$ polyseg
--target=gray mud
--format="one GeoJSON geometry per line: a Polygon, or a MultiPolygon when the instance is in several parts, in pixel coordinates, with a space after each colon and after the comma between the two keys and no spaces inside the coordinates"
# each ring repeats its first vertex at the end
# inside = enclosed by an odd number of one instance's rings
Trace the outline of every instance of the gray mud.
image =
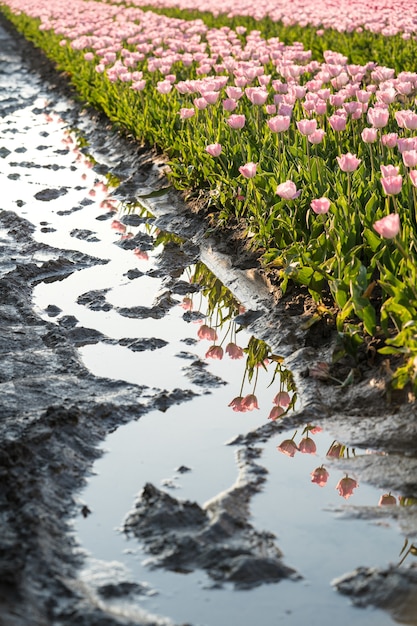
{"type": "MultiPolygon", "coordinates": [[[[0,428],[0,505],[2,528],[0,543],[0,613],[4,626],[60,625],[111,626],[118,624],[166,624],[168,620],[139,613],[129,617],[113,614],[101,603],[100,598],[141,594],[144,590],[127,580],[102,584],[96,596],[76,578],[83,557],[70,531],[69,519],[78,511],[89,514],[74,500],[99,453],[98,446],[112,430],[156,407],[161,410],[194,397],[187,388],[166,391],[93,376],[81,363],[76,347],[107,339],[94,329],[77,328],[77,320],[67,316],[58,325],[51,320],[61,312],[50,308],[51,323],[34,314],[31,301],[32,289],[39,281],[58,280],[82,268],[105,263],[105,259],[50,248],[35,241],[32,226],[9,209],[12,203],[3,198],[1,204],[0,295],[1,351],[0,374],[2,405],[0,428]]],[[[257,444],[290,427],[310,422],[324,426],[347,445],[374,449],[381,454],[333,460],[380,488],[417,496],[417,424],[415,399],[385,395],[389,374],[383,365],[372,366],[366,359],[358,363],[346,361],[339,365],[338,376],[352,375],[353,385],[342,386],[310,376],[317,362],[330,362],[335,339],[326,324],[305,328],[311,314],[308,301],[303,294],[289,293],[282,299],[249,253],[243,255],[233,239],[208,237],[205,221],[194,214],[171,189],[165,195],[142,202],[154,212],[157,227],[180,235],[188,243],[162,256],[157,270],[169,282],[162,298],[151,307],[119,307],[118,314],[138,318],[164,316],[181,290],[180,276],[185,266],[198,256],[212,269],[237,297],[248,304],[249,312],[241,321],[258,337],[264,339],[275,353],[282,355],[296,382],[300,400],[299,413],[236,438],[233,443],[240,446],[240,482],[205,508],[173,498],[148,484],[125,522],[125,530],[138,536],[152,555],[155,566],[183,570],[205,567],[215,584],[230,581],[241,587],[298,575],[283,562],[274,538],[253,528],[247,520],[250,499],[266,479],[253,457],[257,444]]],[[[109,172],[122,180],[115,196],[129,201],[167,186],[162,158],[114,133],[104,118],[74,103],[65,113],[68,125],[80,128],[90,143],[98,174],[109,172]]],[[[0,83],[1,115],[6,116],[36,100],[38,91],[47,90],[50,111],[63,95],[72,96],[63,78],[54,73],[48,62],[14,34],[13,38],[0,30],[0,83]],[[13,74],[31,86],[25,91],[10,91],[13,74]],[[24,65],[18,53],[20,47],[33,66],[24,65]]],[[[417,589],[415,568],[403,567],[379,571],[360,569],[334,583],[337,589],[362,606],[377,605],[399,614],[397,589],[405,590],[400,604],[408,606],[417,589]]],[[[401,521],[404,536],[411,540],[417,535],[416,507],[398,508],[385,514],[401,521]]],[[[110,310],[105,291],[89,290],[79,303],[94,310],[110,310]]],[[[124,338],[120,341],[132,350],[158,350],[161,339],[124,338]]],[[[201,380],[201,386],[222,384],[208,378],[201,363],[190,366],[190,380],[201,380]]],[[[65,195],[68,190],[52,186],[35,194],[38,200],[47,202],[65,195]]],[[[94,241],[95,233],[81,228],[71,233],[74,238],[94,241]]],[[[139,243],[143,250],[152,243],[142,237],[139,243]]],[[[0,158],[11,154],[6,146],[0,148],[0,158]]],[[[140,270],[131,270],[130,280],[140,277],[140,270]]],[[[377,509],[367,513],[370,520],[380,515],[377,509]]],[[[103,213],[102,220],[111,219],[111,214],[103,213]]],[[[83,208],[75,206],[66,213],[83,208]]]]}

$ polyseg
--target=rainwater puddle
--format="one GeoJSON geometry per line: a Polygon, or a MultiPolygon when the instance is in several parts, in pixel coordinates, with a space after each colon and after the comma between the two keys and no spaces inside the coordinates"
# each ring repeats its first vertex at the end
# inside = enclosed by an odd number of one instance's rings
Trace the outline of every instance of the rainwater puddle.
{"type": "MultiPolygon", "coordinates": [[[[206,626],[304,624],[326,626],[334,623],[385,626],[394,621],[383,611],[355,609],[330,587],[331,579],[360,565],[385,565],[398,560],[403,541],[396,528],[371,522],[339,520],[334,510],[344,504],[335,487],[344,476],[325,456],[334,441],[323,431],[311,436],[317,444],[317,453],[286,456],[276,449],[283,439],[292,439],[295,430],[280,433],[263,444],[259,464],[268,470],[262,490],[251,498],[251,523],[257,529],[273,532],[286,564],[296,569],[303,579],[262,585],[256,588],[236,591],[229,584],[218,590],[202,570],[186,574],[151,569],[145,562],[149,557],[137,540],[120,533],[121,524],[146,483],[151,483],[179,499],[204,503],[231,488],[239,476],[235,458],[238,447],[226,443],[266,423],[275,397],[282,384],[278,375],[271,386],[276,363],[249,370],[253,381],[243,380],[246,358],[263,344],[255,344],[243,359],[211,359],[204,356],[213,342],[197,338],[203,323],[219,329],[216,344],[232,342],[247,348],[253,338],[233,320],[240,306],[228,292],[216,299],[220,286],[203,266],[192,264],[173,278],[169,271],[160,271],[160,262],[173,238],[157,231],[150,216],[135,221],[126,208],[110,197],[105,178],[96,174],[57,112],[42,112],[45,100],[39,99],[0,120],[3,134],[4,153],[0,178],[4,196],[12,199],[12,210],[36,225],[35,239],[55,248],[74,250],[100,260],[96,266],[81,268],[60,279],[46,280],[35,287],[33,301],[39,315],[64,327],[96,330],[100,335],[83,334],[79,340],[80,357],[93,374],[169,391],[179,388],[192,390],[196,395],[191,401],[169,407],[165,412],[151,410],[139,420],[118,428],[103,444],[104,455],[96,462],[88,484],[79,497],[86,507],[86,516],[74,519],[74,535],[89,556],[81,577],[88,585],[116,575],[148,585],[137,601],[145,610],[169,617],[175,622],[206,626]],[[240,413],[227,406],[233,398],[251,393],[255,379],[259,409],[240,413]],[[311,472],[324,464],[330,475],[324,487],[311,483],[311,472]],[[198,272],[204,277],[195,294],[189,278],[198,272]]],[[[348,502],[357,505],[377,505],[381,493],[361,483],[348,502]]],[[[108,601],[114,607],[134,612],[135,599],[108,601]]],[[[33,255],[38,264],[48,259],[48,251],[33,255]]],[[[295,442],[305,436],[299,428],[295,442]]]]}

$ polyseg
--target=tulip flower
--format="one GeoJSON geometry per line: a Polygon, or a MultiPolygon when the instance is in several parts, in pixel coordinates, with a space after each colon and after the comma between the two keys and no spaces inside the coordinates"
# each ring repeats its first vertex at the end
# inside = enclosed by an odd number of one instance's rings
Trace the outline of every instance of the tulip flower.
{"type": "Polygon", "coordinates": [[[321,198],[312,200],[311,204],[310,205],[314,213],[319,214],[325,214],[329,211],[330,205],[330,200],[324,197],[321,198]]]}
{"type": "Polygon", "coordinates": [[[373,228],[375,229],[378,234],[387,239],[391,239],[397,236],[400,230],[400,220],[399,216],[396,212],[395,214],[390,214],[384,217],[373,224],[373,228]]]}
{"type": "Polygon", "coordinates": [[[410,170],[409,172],[409,176],[413,186],[416,187],[417,187],[417,170],[410,170]]]}
{"type": "Polygon", "coordinates": [[[276,192],[281,198],[289,200],[289,199],[293,199],[298,198],[302,191],[297,190],[295,183],[289,180],[278,185],[276,192]]]}
{"type": "Polygon", "coordinates": [[[206,146],[206,152],[210,155],[214,157],[218,157],[220,154],[222,150],[222,145],[219,143],[213,143],[215,144],[210,144],[206,146]]]}
{"type": "Polygon", "coordinates": [[[274,404],[283,408],[286,409],[288,408],[291,402],[291,398],[288,392],[282,391],[280,391],[275,397],[273,401],[274,404]]]}
{"type": "Polygon", "coordinates": [[[238,359],[243,358],[244,355],[243,350],[241,347],[232,342],[231,342],[226,346],[225,351],[229,356],[230,358],[234,360],[238,359]]]}
{"type": "Polygon", "coordinates": [[[149,258],[148,254],[147,252],[142,250],[139,248],[135,248],[133,251],[134,255],[139,259],[144,260],[148,260],[149,258]]]}
{"type": "Polygon", "coordinates": [[[113,220],[111,223],[111,228],[119,233],[123,233],[126,231],[126,227],[124,224],[117,220],[113,220]]]}
{"type": "Polygon", "coordinates": [[[246,119],[245,120],[245,115],[241,114],[242,115],[233,114],[232,115],[231,114],[227,120],[226,120],[228,125],[233,129],[241,129],[244,127],[246,119]]]}
{"type": "Polygon", "coordinates": [[[238,168],[241,175],[248,179],[253,178],[256,174],[257,164],[253,162],[250,162],[238,168]]]}
{"type": "Polygon", "coordinates": [[[390,176],[381,178],[381,183],[386,194],[389,195],[396,195],[401,192],[403,180],[401,174],[396,176],[390,176]]]}
{"type": "Polygon", "coordinates": [[[345,154],[336,158],[338,162],[340,169],[344,172],[350,173],[356,170],[361,162],[361,159],[359,159],[354,155],[350,153],[345,154]]]}
{"type": "Polygon", "coordinates": [[[301,453],[310,454],[315,454],[317,449],[315,443],[312,438],[307,436],[308,437],[303,438],[298,445],[298,448],[301,453]]]}
{"type": "Polygon", "coordinates": [[[275,421],[285,413],[285,409],[283,407],[279,406],[275,406],[271,409],[270,413],[268,417],[271,421],[275,421]]]}
{"type": "Polygon", "coordinates": [[[316,145],[321,143],[326,133],[323,129],[318,129],[315,131],[307,137],[308,140],[310,144],[316,145]]]}
{"type": "Polygon", "coordinates": [[[211,358],[215,360],[222,360],[223,356],[223,349],[221,346],[213,345],[208,350],[205,355],[206,358],[211,358]]]}
{"type": "Polygon", "coordinates": [[[358,487],[357,481],[351,478],[346,475],[343,479],[340,480],[336,486],[336,489],[343,498],[348,499],[353,493],[354,489],[358,487]]]}
{"type": "Polygon", "coordinates": [[[277,445],[277,450],[288,456],[293,457],[298,450],[298,448],[296,444],[293,440],[294,439],[287,439],[282,442],[278,447],[277,445]]]}
{"type": "Polygon", "coordinates": [[[333,443],[330,447],[326,455],[328,457],[335,458],[339,458],[343,455],[344,447],[342,444],[338,443],[333,443]]]}
{"type": "Polygon", "coordinates": [[[362,131],[361,135],[362,139],[365,143],[374,143],[377,141],[378,135],[378,129],[374,128],[364,128],[362,131]]]}
{"type": "Polygon", "coordinates": [[[238,412],[245,412],[248,410],[243,404],[243,397],[241,396],[237,396],[239,397],[236,397],[230,402],[228,406],[233,408],[232,409],[233,411],[238,412]]]}
{"type": "Polygon", "coordinates": [[[304,119],[299,121],[296,124],[298,129],[301,134],[306,136],[310,135],[317,130],[317,120],[315,119],[304,119]]]}
{"type": "Polygon", "coordinates": [[[379,502],[378,501],[378,506],[389,506],[396,505],[397,501],[395,497],[390,493],[381,496],[379,502]]]}
{"type": "Polygon", "coordinates": [[[328,471],[323,467],[325,466],[321,466],[312,471],[311,474],[311,482],[321,487],[325,486],[328,480],[329,476],[329,475],[328,471]]]}
{"type": "Polygon", "coordinates": [[[417,150],[411,150],[407,151],[403,151],[402,156],[403,162],[406,167],[415,167],[417,164],[417,150]]]}
{"type": "Polygon", "coordinates": [[[389,117],[389,110],[384,108],[377,107],[372,107],[368,109],[367,116],[368,122],[375,128],[381,128],[385,127],[388,123],[389,117]]]}
{"type": "Polygon", "coordinates": [[[399,174],[399,167],[398,167],[391,165],[380,165],[380,167],[381,173],[383,178],[394,176],[398,176],[399,174]]]}
{"type": "Polygon", "coordinates": [[[287,131],[290,125],[291,119],[289,116],[277,115],[267,120],[267,124],[271,132],[282,132],[287,131]]]}
{"type": "Polygon", "coordinates": [[[211,341],[216,341],[217,339],[217,334],[214,328],[212,328],[207,325],[203,324],[204,325],[201,325],[197,332],[199,339],[205,339],[211,341]]]}
{"type": "Polygon", "coordinates": [[[193,108],[181,108],[179,112],[179,115],[181,119],[188,119],[194,116],[195,114],[195,109],[193,108]]]}
{"type": "Polygon", "coordinates": [[[396,133],[389,133],[381,136],[381,141],[383,145],[389,148],[394,148],[397,144],[398,138],[398,134],[396,133]]]}
{"type": "Polygon", "coordinates": [[[245,407],[245,410],[250,411],[254,409],[259,409],[257,398],[254,394],[249,394],[243,398],[242,402],[242,406],[245,407]]]}

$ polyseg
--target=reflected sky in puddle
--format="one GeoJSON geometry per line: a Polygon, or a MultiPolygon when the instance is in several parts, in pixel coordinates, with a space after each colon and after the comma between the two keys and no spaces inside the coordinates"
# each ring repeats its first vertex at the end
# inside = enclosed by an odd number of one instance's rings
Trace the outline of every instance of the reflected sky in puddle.
{"type": "MultiPolygon", "coordinates": [[[[62,310],[54,319],[57,324],[65,316],[75,316],[80,325],[97,329],[109,338],[159,337],[169,343],[153,351],[133,352],[126,347],[101,342],[79,348],[82,359],[94,374],[162,388],[188,387],[201,394],[190,402],[170,407],[165,413],[153,411],[111,434],[103,445],[107,451],[94,467],[94,473],[81,497],[92,514],[74,521],[74,529],[83,546],[95,559],[124,561],[138,580],[145,580],[160,593],[139,599],[144,608],[180,620],[208,626],[252,625],[271,626],[280,623],[297,626],[304,622],[312,626],[336,623],[385,626],[394,622],[385,612],[355,610],[329,586],[332,578],[361,564],[382,565],[398,561],[403,540],[384,523],[339,520],[333,510],[343,503],[335,487],[344,474],[325,456],[334,439],[323,431],[313,436],[317,446],[315,455],[297,453],[292,459],[276,449],[283,439],[291,439],[295,429],[271,438],[263,446],[260,463],[268,469],[266,488],[252,500],[252,524],[275,533],[286,563],[299,571],[305,580],[296,583],[287,581],[243,592],[207,589],[208,577],[201,571],[186,576],[148,569],[141,564],[145,557],[137,543],[116,532],[137,494],[147,481],[171,491],[174,496],[203,503],[229,487],[236,481],[235,447],[224,445],[229,439],[265,424],[280,386],[279,376],[271,386],[276,363],[270,363],[266,371],[251,364],[243,392],[241,385],[245,370],[245,359],[206,359],[205,355],[212,342],[198,340],[198,324],[184,320],[183,295],[174,295],[178,301],[161,319],[122,317],[117,308],[139,306],[151,308],[163,287],[163,279],[147,274],[158,260],[162,247],[147,251],[148,260],[119,245],[126,233],[153,232],[150,227],[123,225],[124,211],[108,212],[122,208],[109,197],[105,178],[97,175],[57,116],[33,113],[31,107],[13,115],[20,134],[10,135],[6,142],[16,152],[3,159],[2,191],[13,200],[15,211],[37,224],[36,239],[49,245],[75,250],[107,260],[107,264],[80,270],[61,281],[39,283],[34,290],[34,306],[45,319],[52,319],[45,310],[52,304],[62,310]],[[220,377],[226,385],[198,385],[183,374],[188,361],[178,356],[183,351],[208,364],[211,375],[220,377]],[[228,406],[233,398],[252,393],[257,370],[258,374],[256,393],[260,410],[234,411],[228,406]],[[109,310],[93,310],[77,300],[93,290],[103,290],[104,302],[110,305],[109,310]],[[311,472],[324,464],[330,476],[323,488],[311,483],[311,472]],[[66,188],[63,194],[47,202],[34,196],[52,183],[55,189],[66,188]],[[129,280],[127,273],[138,270],[145,274],[129,280]],[[39,162],[40,168],[28,167],[25,162],[39,162]],[[192,471],[180,472],[182,465],[192,471]],[[50,169],[57,164],[63,169],[50,169]]],[[[348,502],[357,505],[376,505],[381,494],[374,488],[360,484],[348,502]]],[[[192,303],[216,326],[220,317],[208,295],[195,294],[192,303]]],[[[246,349],[252,337],[242,329],[235,340],[246,349]]],[[[180,278],[185,281],[194,273],[192,268],[180,278]]],[[[295,440],[298,444],[303,432],[299,428],[295,440]]],[[[35,260],[41,261],[44,255],[38,252],[35,260]]]]}

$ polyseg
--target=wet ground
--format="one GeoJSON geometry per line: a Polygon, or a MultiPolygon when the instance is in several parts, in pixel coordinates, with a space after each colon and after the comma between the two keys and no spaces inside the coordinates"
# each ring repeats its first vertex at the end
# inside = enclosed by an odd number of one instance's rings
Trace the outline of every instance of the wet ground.
{"type": "Polygon", "coordinates": [[[417,520],[413,499],[417,494],[415,404],[384,399],[385,370],[355,365],[355,386],[344,386],[310,376],[319,362],[329,362],[332,338],[326,330],[309,331],[308,311],[300,298],[277,302],[270,286],[250,258],[234,258],[226,238],[218,240],[172,191],[149,197],[167,184],[155,156],[117,137],[103,119],[84,110],[59,89],[61,81],[43,63],[43,79],[34,70],[40,59],[21,43],[1,31],[1,183],[1,403],[0,446],[1,462],[0,617],[5,625],[146,623],[239,624],[312,623],[415,624],[417,574],[413,559],[417,520]],[[261,371],[256,392],[262,409],[240,414],[226,406],[239,392],[243,361],[205,358],[210,343],[197,339],[201,324],[226,318],[222,332],[236,332],[238,342],[247,347],[252,338],[267,342],[269,354],[284,357],[299,393],[295,409],[275,423],[267,419],[280,378],[270,387],[275,361],[261,371]],[[324,429],[312,436],[318,451],[290,458],[277,452],[277,445],[297,432],[298,443],[307,424],[324,429]],[[334,487],[346,472],[360,484],[346,507],[334,487]],[[322,489],[310,483],[310,472],[324,463],[333,483],[322,489]],[[391,492],[403,506],[377,507],[380,494],[391,492]],[[338,459],[328,454],[334,440],[344,443],[338,459]],[[19,58],[18,47],[32,60],[32,69],[19,58]],[[217,276],[231,291],[219,291],[217,276]],[[131,204],[140,195],[141,207],[131,204]]]}

